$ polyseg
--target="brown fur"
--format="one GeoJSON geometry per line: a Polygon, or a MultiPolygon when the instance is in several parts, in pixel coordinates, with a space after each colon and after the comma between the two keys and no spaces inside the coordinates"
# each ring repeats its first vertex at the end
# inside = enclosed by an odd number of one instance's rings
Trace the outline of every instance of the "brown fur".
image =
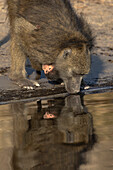
{"type": "Polygon", "coordinates": [[[71,84],[76,82],[72,80],[75,76],[87,74],[90,68],[90,55],[88,51],[90,51],[93,45],[93,41],[92,34],[91,30],[89,26],[82,17],[78,16],[70,4],[69,0],[7,0],[10,24],[11,36],[11,53],[12,59],[10,79],[18,81],[25,80],[26,75],[25,74],[25,65],[26,57],[30,57],[29,58],[34,69],[40,71],[43,64],[54,64],[57,71],[59,75],[64,81],[67,90],[70,91],[67,87],[68,86],[71,88],[72,85],[68,85],[71,84]],[[71,82],[68,84],[67,85],[69,78],[71,79],[71,82]],[[67,51],[71,50],[71,52],[67,51]]]}

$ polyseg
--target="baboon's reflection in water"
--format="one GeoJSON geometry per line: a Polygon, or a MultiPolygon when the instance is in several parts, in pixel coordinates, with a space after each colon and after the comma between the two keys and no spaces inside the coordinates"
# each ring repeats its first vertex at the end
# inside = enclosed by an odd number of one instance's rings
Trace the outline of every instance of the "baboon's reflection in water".
{"type": "Polygon", "coordinates": [[[22,103],[18,103],[12,104],[11,110],[13,111],[14,115],[14,157],[14,170],[20,169],[25,170],[25,169],[40,170],[47,170],[45,169],[54,170],[61,170],[65,169],[74,170],[79,167],[80,164],[85,163],[85,159],[82,153],[84,150],[91,148],[93,144],[92,139],[93,127],[93,123],[91,114],[87,112],[87,110],[83,104],[83,98],[78,95],[72,95],[65,98],[60,98],[43,101],[37,101],[37,107],[32,105],[28,108],[22,103]],[[50,115],[49,119],[44,115],[50,115]],[[53,117],[50,116],[53,115],[53,117]]]}

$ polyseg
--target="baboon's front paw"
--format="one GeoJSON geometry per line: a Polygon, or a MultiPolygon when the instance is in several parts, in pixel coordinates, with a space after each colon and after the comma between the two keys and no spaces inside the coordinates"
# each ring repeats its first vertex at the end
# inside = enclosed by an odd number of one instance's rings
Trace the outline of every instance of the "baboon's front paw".
{"type": "Polygon", "coordinates": [[[27,89],[31,89],[31,90],[35,88],[35,87],[39,87],[41,85],[37,82],[32,80],[28,80],[30,81],[30,84],[24,84],[22,87],[22,88],[27,89]]]}
{"type": "Polygon", "coordinates": [[[22,79],[20,80],[14,81],[14,83],[16,83],[18,85],[22,88],[27,89],[32,89],[30,90],[35,89],[35,87],[39,87],[40,86],[38,82],[36,81],[26,79],[22,79]]]}

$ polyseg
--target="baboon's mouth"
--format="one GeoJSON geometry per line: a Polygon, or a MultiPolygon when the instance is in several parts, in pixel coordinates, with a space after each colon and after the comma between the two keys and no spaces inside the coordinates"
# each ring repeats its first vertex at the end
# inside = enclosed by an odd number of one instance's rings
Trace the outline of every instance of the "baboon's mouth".
{"type": "Polygon", "coordinates": [[[77,76],[70,78],[64,80],[65,87],[68,93],[72,94],[76,94],[76,93],[80,92],[80,88],[82,77],[81,75],[77,75],[77,76]]]}

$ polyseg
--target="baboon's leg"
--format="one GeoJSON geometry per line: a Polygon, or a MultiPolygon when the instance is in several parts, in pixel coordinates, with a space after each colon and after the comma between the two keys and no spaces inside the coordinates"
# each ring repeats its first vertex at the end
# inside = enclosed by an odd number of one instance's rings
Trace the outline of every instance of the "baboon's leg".
{"type": "Polygon", "coordinates": [[[26,77],[25,64],[26,60],[26,56],[25,56],[23,51],[22,51],[20,46],[19,45],[17,41],[17,37],[16,36],[12,36],[11,39],[11,65],[10,74],[10,78],[13,80],[18,80],[22,79],[26,77]]]}
{"type": "Polygon", "coordinates": [[[39,86],[38,82],[29,80],[26,78],[26,74],[25,67],[26,57],[19,44],[17,40],[17,39],[16,35],[12,35],[11,40],[11,61],[10,76],[9,74],[10,79],[14,81],[14,83],[15,83],[22,87],[26,88],[30,89],[28,88],[33,88],[33,86],[39,86]]]}

